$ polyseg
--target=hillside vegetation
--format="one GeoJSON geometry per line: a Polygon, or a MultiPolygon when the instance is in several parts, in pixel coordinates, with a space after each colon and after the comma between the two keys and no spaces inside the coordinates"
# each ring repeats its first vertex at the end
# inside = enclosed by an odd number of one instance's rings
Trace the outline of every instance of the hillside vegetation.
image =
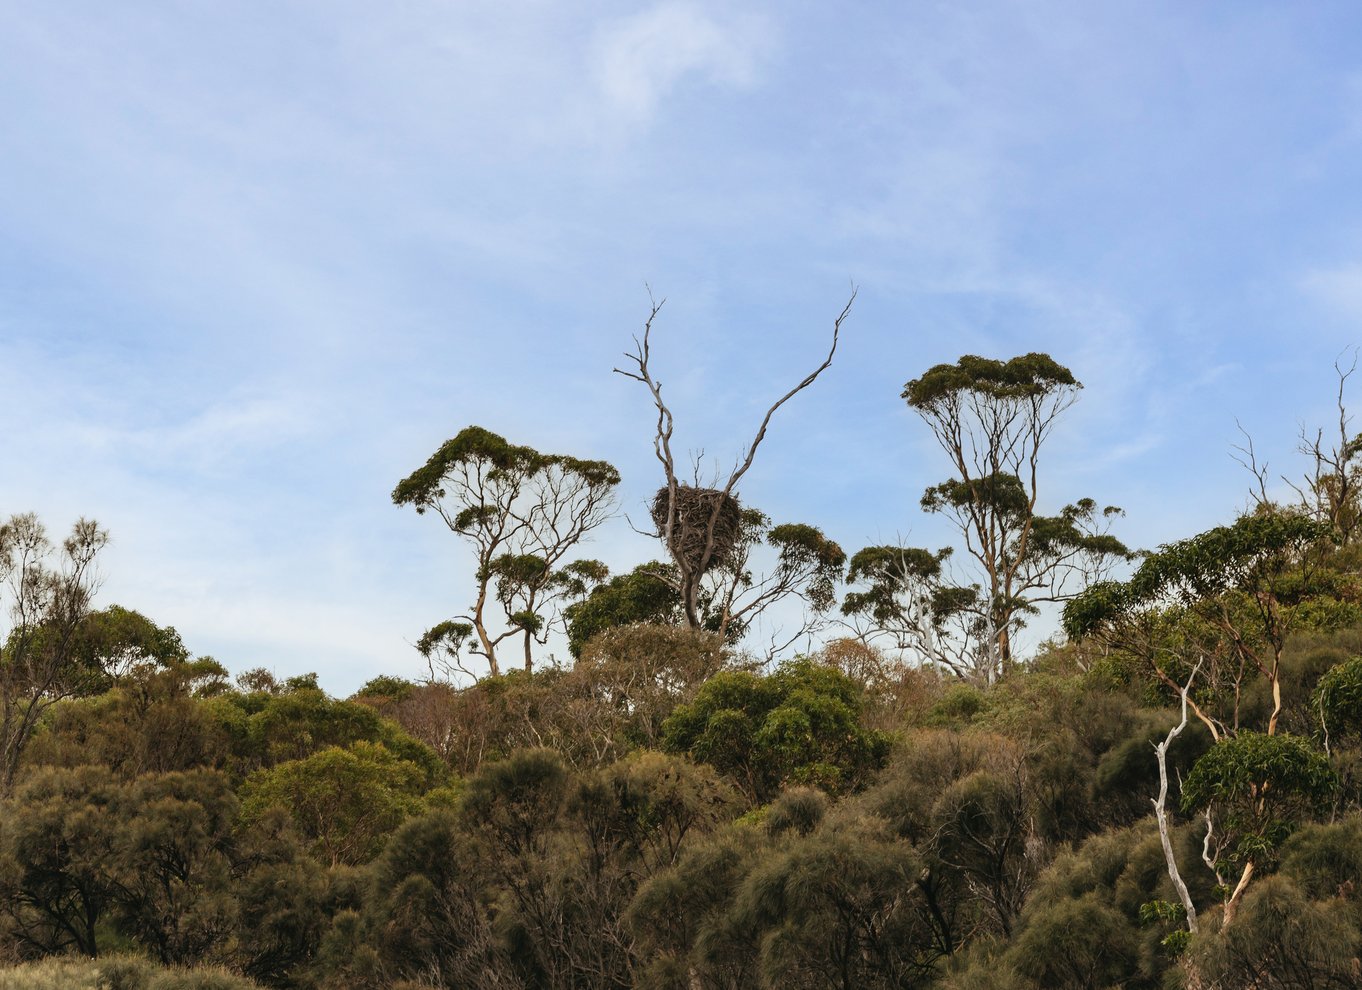
{"type": "Polygon", "coordinates": [[[1362,986],[1362,449],[1341,406],[1338,444],[1317,437],[1291,504],[1270,500],[1263,473],[1248,510],[1203,533],[1135,553],[1108,531],[1121,512],[1084,497],[1042,513],[1043,442],[1082,386],[1046,355],[940,365],[905,386],[904,397],[941,443],[951,475],[923,495],[923,509],[950,518],[961,536],[955,548],[867,547],[849,555],[813,525],[775,522],[739,499],[736,476],[708,488],[680,483],[670,453],[670,416],[647,366],[646,335],[631,373],[654,397],[664,483],[651,502],[661,558],[619,576],[575,555],[580,539],[609,517],[618,474],[607,463],[541,453],[470,426],[395,490],[394,501],[438,516],[478,561],[469,603],[421,637],[429,678],[376,677],[348,700],[326,695],[314,674],[284,680],[193,654],[174,629],[122,606],[95,607],[89,574],[106,537],[85,521],[58,547],[33,516],[14,516],[0,534],[12,618],[0,656],[0,957],[0,987],[386,988],[738,990],[742,988],[1314,988],[1362,986]],[[757,615],[795,600],[823,645],[804,653],[752,641],[757,615]],[[1028,655],[1017,632],[1062,608],[1063,630],[1028,655]],[[571,663],[552,662],[550,643],[569,643],[571,663]]]}

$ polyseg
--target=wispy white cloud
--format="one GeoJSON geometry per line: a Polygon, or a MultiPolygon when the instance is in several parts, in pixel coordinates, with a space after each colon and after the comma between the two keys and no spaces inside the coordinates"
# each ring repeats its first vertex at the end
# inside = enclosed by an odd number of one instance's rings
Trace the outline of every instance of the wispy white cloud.
{"type": "Polygon", "coordinates": [[[766,43],[765,33],[769,29],[762,20],[749,16],[719,18],[699,6],[684,2],[664,2],[644,11],[600,26],[592,57],[597,85],[611,108],[637,122],[647,121],[672,90],[690,77],[711,85],[743,87],[753,84],[766,43]]]}

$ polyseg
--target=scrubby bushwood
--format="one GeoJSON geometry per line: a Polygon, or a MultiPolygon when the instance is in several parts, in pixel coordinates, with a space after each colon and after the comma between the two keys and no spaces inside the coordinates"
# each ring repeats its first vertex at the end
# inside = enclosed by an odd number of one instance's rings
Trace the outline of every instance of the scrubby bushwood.
{"type": "Polygon", "coordinates": [[[719,634],[670,626],[642,623],[607,630],[588,642],[567,680],[575,688],[584,689],[612,718],[611,730],[623,747],[635,746],[653,749],[661,747],[664,722],[679,705],[690,702],[705,682],[732,661],[719,634]]]}
{"type": "Polygon", "coordinates": [[[380,744],[358,741],[348,748],[330,747],[299,760],[288,761],[256,772],[243,784],[243,819],[249,824],[260,820],[273,808],[282,808],[290,814],[300,834],[313,843],[314,854],[330,866],[369,862],[381,849],[389,834],[403,821],[419,810],[425,775],[421,767],[396,756],[380,744]]]}
{"type": "Polygon", "coordinates": [[[753,804],[764,803],[776,795],[783,786],[797,784],[816,785],[836,794],[860,789],[883,764],[889,750],[888,734],[864,729],[859,723],[862,694],[857,685],[839,671],[804,658],[784,663],[772,674],[764,676],[748,671],[725,671],[711,677],[691,703],[678,707],[663,725],[663,747],[710,765],[728,777],[753,804]]]}
{"type": "Polygon", "coordinates": [[[75,770],[47,770],[33,775],[0,809],[0,911],[4,912],[8,939],[27,955],[73,951],[93,958],[101,953],[100,936],[115,906],[119,880],[116,860],[121,828],[119,786],[106,769],[84,766],[75,770]]]}
{"type": "Polygon", "coordinates": [[[922,859],[909,843],[878,833],[874,823],[845,823],[837,829],[823,828],[774,850],[758,862],[737,893],[733,919],[762,933],[759,970],[763,987],[804,986],[843,990],[879,988],[899,990],[928,986],[937,958],[922,897],[913,880],[923,871],[922,859]]]}

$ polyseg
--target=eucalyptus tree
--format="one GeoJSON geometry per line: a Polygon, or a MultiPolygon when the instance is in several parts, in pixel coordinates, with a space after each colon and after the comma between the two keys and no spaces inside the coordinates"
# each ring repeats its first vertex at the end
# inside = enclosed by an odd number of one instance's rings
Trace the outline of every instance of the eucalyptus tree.
{"type": "Polygon", "coordinates": [[[836,603],[835,589],[842,577],[846,556],[841,547],[815,526],[797,523],[774,524],[762,510],[746,507],[738,510],[736,528],[727,537],[723,557],[702,575],[696,598],[696,626],[687,622],[676,583],[680,567],[653,561],[596,586],[588,595],[565,609],[570,649],[579,657],[589,639],[600,632],[637,622],[677,624],[718,634],[724,643],[733,644],[742,639],[759,616],[776,603],[793,597],[805,605],[805,621],[793,636],[774,636],[769,652],[772,657],[817,625],[836,603]]]}
{"type": "Polygon", "coordinates": [[[613,513],[619,474],[608,462],[542,453],[513,443],[481,427],[469,426],[439,447],[424,465],[402,480],[391,493],[395,504],[413,506],[419,514],[434,512],[453,533],[470,543],[475,555],[475,596],[468,610],[430,629],[419,645],[428,657],[442,650],[455,666],[464,645],[485,659],[492,677],[502,673],[498,647],[509,639],[520,638],[525,669],[532,670],[534,644],[544,645],[565,598],[582,595],[606,575],[604,566],[595,561],[566,559],[571,550],[613,513]],[[494,623],[493,609],[502,613],[500,626],[494,623]]]}
{"type": "Polygon", "coordinates": [[[867,547],[852,557],[847,580],[865,586],[847,597],[843,612],[869,625],[868,633],[891,635],[899,646],[963,676],[981,675],[991,683],[1013,664],[1013,634],[1023,617],[1041,604],[1064,602],[1083,586],[1106,575],[1116,562],[1131,558],[1130,551],[1108,531],[1111,522],[1122,510],[1085,498],[1066,506],[1054,517],[1039,514],[1041,452],[1060,415],[1072,405],[1082,387],[1070,371],[1045,354],[1031,353],[1005,361],[965,355],[954,364],[938,364],[906,385],[901,397],[920,415],[951,462],[953,476],[926,489],[920,504],[927,512],[947,516],[962,536],[968,574],[963,580],[954,572],[952,551],[886,546],[867,547]]]}
{"type": "MultiPolygon", "coordinates": [[[[1233,523],[1162,547],[1147,556],[1128,582],[1098,582],[1066,604],[1064,626],[1071,637],[1090,635],[1146,662],[1154,677],[1181,698],[1184,720],[1155,751],[1164,778],[1166,749],[1192,711],[1216,743],[1196,762],[1183,787],[1183,811],[1203,817],[1206,826],[1203,858],[1226,892],[1223,925],[1229,927],[1255,874],[1271,861],[1276,847],[1311,808],[1322,806],[1335,784],[1326,758],[1302,739],[1277,734],[1283,706],[1283,652],[1294,623],[1297,598],[1335,532],[1327,525],[1300,514],[1265,508],[1233,523]],[[1265,686],[1271,704],[1258,732],[1244,703],[1254,680],[1265,686]],[[1223,872],[1231,866],[1238,871],[1237,881],[1223,872]]],[[[1177,886],[1179,870],[1169,846],[1164,846],[1170,874],[1177,886]]],[[[1161,796],[1154,805],[1166,830],[1161,796]]],[[[1195,913],[1188,911],[1189,928],[1195,932],[1195,913]]]]}
{"type": "Polygon", "coordinates": [[[12,792],[23,754],[44,712],[63,698],[104,689],[104,670],[83,646],[81,636],[97,581],[95,560],[108,541],[108,534],[93,521],[80,519],[58,549],[34,514],[19,514],[0,525],[0,596],[8,610],[9,628],[0,645],[0,798],[12,792]]]}

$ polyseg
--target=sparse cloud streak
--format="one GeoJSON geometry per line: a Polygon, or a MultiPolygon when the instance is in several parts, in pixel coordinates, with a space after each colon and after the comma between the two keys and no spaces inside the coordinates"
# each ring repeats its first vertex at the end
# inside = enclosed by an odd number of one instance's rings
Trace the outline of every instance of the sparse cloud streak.
{"type": "MultiPolygon", "coordinates": [[[[658,483],[646,397],[609,372],[647,311],[646,282],[667,298],[655,358],[677,410],[679,443],[723,463],[749,439],[755,415],[808,369],[853,279],[862,287],[834,366],[778,418],[741,494],[780,520],[810,521],[850,550],[894,531],[937,540],[917,501],[949,468],[898,397],[904,382],[941,360],[1048,351],[1087,386],[1055,435],[1048,509],[1085,495],[1125,506],[1128,542],[1150,546],[1224,520],[1239,504],[1244,482],[1229,455],[1238,419],[1284,471],[1299,423],[1328,414],[1333,358],[1362,337],[1362,203],[1357,202],[1362,54],[1336,40],[1362,37],[1362,11],[1339,0],[1311,6],[1039,3],[808,5],[700,0],[467,2],[101,5],[14,0],[0,41],[0,369],[7,406],[0,512],[39,511],[55,531],[85,513],[114,530],[103,599],[143,610],[234,670],[265,663],[286,674],[318,669],[327,688],[346,694],[377,671],[419,672],[411,640],[464,605],[472,566],[450,534],[390,504],[391,487],[462,427],[475,423],[542,449],[608,459],[623,471],[622,507],[636,518],[658,483]]],[[[621,520],[584,550],[624,570],[657,552],[621,520]]]]}

